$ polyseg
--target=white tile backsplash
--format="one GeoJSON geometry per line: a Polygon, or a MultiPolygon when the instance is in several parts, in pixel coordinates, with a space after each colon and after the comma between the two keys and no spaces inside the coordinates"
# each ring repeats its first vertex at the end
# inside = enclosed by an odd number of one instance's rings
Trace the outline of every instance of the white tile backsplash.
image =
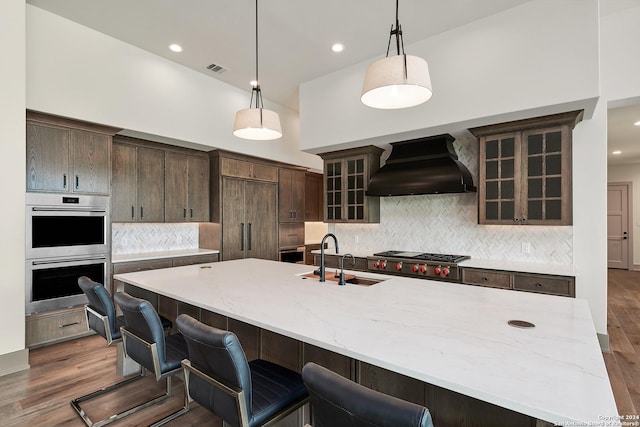
{"type": "MultiPolygon", "coordinates": [[[[375,251],[390,250],[403,250],[468,255],[474,258],[571,265],[573,261],[573,226],[515,226],[477,225],[477,193],[391,197],[381,197],[381,224],[330,224],[329,231],[336,233],[341,248],[375,251]],[[523,252],[523,243],[528,244],[530,253],[523,252]]],[[[460,160],[471,172],[477,186],[478,154],[477,141],[472,137],[456,139],[454,145],[460,160]]]]}
{"type": "Polygon", "coordinates": [[[118,255],[175,250],[194,249],[198,248],[199,244],[199,231],[197,223],[114,223],[112,226],[112,255],[118,255]]]}

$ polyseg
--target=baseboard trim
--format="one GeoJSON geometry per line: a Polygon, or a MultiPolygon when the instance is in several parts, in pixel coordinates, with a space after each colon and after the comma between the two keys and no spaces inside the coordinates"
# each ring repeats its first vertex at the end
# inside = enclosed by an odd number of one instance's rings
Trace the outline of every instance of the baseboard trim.
{"type": "Polygon", "coordinates": [[[597,333],[597,336],[602,352],[609,353],[611,352],[609,341],[609,335],[607,334],[603,334],[597,333]]]}
{"type": "Polygon", "coordinates": [[[30,368],[29,361],[29,350],[30,349],[26,348],[21,350],[1,355],[0,356],[0,366],[2,367],[0,370],[0,377],[6,375],[16,372],[28,369],[30,368]]]}
{"type": "Polygon", "coordinates": [[[630,270],[635,271],[640,271],[640,265],[638,264],[633,264],[630,268],[630,270]]]}

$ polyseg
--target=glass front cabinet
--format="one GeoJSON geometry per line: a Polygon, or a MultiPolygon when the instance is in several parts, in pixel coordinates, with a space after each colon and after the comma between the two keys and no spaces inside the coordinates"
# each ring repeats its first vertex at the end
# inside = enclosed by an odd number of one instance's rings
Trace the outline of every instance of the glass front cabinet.
{"type": "Polygon", "coordinates": [[[380,167],[380,156],[383,150],[374,146],[358,148],[320,154],[324,161],[324,222],[333,222],[379,223],[380,218],[379,197],[369,197],[365,195],[370,177],[380,167]]]}
{"type": "Polygon", "coordinates": [[[571,164],[571,148],[572,130],[582,118],[582,110],[559,114],[470,129],[479,140],[478,224],[529,225],[572,225],[571,164]]]}

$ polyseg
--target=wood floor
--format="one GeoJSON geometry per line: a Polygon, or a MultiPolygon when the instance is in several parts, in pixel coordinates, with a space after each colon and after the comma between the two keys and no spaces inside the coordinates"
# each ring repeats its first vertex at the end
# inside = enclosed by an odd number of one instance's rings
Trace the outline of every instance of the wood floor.
{"type": "Polygon", "coordinates": [[[608,330],[610,342],[611,353],[604,354],[604,357],[619,413],[621,415],[635,415],[640,414],[640,272],[610,269],[608,273],[608,330]]]}
{"type": "MultiPolygon", "coordinates": [[[[31,369],[0,377],[0,425],[5,426],[50,426],[54,425],[85,426],[68,403],[74,398],[121,380],[115,372],[116,355],[115,347],[107,347],[103,339],[97,335],[29,351],[31,369]]],[[[640,273],[621,270],[610,270],[608,281],[610,353],[604,355],[618,409],[621,415],[640,414],[640,273]]],[[[112,396],[104,397],[92,404],[87,403],[83,406],[92,419],[97,420],[141,399],[159,394],[164,390],[164,382],[156,383],[150,376],[129,386],[112,396]]],[[[174,392],[172,398],[111,424],[115,427],[147,425],[181,407],[183,397],[182,382],[176,378],[173,387],[174,392]]],[[[165,425],[170,426],[196,425],[201,426],[221,426],[221,420],[193,402],[190,412],[165,425]]]]}

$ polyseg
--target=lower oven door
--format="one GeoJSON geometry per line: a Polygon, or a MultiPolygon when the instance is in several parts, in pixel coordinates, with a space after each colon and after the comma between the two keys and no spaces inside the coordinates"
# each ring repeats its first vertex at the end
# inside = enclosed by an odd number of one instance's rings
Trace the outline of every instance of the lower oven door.
{"type": "Polygon", "coordinates": [[[86,276],[97,282],[106,284],[109,267],[109,257],[105,255],[92,255],[90,256],[27,260],[26,271],[26,314],[32,314],[38,312],[55,310],[80,305],[87,303],[87,299],[78,285],[78,277],[86,276]]]}

